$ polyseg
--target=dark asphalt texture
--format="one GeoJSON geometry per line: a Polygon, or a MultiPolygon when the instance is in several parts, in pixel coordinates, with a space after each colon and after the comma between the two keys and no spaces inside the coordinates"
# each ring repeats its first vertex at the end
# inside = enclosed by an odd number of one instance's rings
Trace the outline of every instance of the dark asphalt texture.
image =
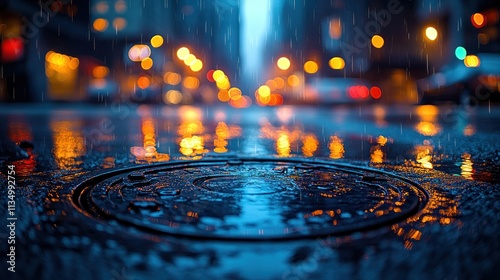
{"type": "MultiPolygon", "coordinates": [[[[0,230],[2,259],[0,278],[5,279],[194,279],[199,278],[262,279],[491,279],[500,274],[500,141],[500,107],[487,105],[483,107],[359,105],[324,107],[309,107],[251,108],[239,110],[226,107],[161,107],[127,104],[104,106],[65,104],[36,105],[2,104],[0,108],[0,128],[1,198],[0,219],[7,224],[8,166],[14,164],[16,172],[16,274],[7,271],[8,232],[5,226],[0,230]],[[241,156],[259,158],[319,160],[388,172],[418,183],[429,196],[424,208],[415,214],[389,225],[344,235],[328,235],[290,240],[254,241],[199,238],[155,232],[88,215],[70,203],[72,191],[79,182],[107,171],[168,163],[228,157],[236,159],[241,156]]],[[[228,211],[225,207],[217,206],[213,211],[228,211]]],[[[201,217],[206,209],[196,213],[201,217]]]]}

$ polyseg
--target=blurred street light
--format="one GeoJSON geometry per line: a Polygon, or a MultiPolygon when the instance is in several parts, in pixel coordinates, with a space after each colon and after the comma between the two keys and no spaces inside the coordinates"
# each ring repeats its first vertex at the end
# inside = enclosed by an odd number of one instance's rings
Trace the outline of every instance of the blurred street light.
{"type": "Polygon", "coordinates": [[[436,39],[438,35],[438,34],[437,30],[433,27],[427,27],[425,31],[425,34],[428,39],[432,41],[436,40],[436,39]]]}

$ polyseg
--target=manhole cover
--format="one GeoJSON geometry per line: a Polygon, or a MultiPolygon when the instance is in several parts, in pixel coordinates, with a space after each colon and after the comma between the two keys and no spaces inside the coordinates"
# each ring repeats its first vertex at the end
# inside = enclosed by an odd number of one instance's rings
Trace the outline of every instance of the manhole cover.
{"type": "Polygon", "coordinates": [[[318,160],[265,158],[261,159],[247,158],[232,159],[206,159],[198,161],[173,162],[119,170],[90,178],[79,185],[73,195],[73,202],[86,213],[98,219],[117,221],[122,224],[153,232],[193,237],[227,239],[282,239],[344,234],[371,229],[392,224],[417,213],[427,201],[427,194],[417,184],[396,175],[378,170],[318,160]]]}

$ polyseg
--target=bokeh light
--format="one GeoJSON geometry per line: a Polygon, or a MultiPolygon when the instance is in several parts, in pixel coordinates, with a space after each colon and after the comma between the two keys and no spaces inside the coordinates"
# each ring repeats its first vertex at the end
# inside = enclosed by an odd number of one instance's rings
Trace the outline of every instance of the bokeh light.
{"type": "Polygon", "coordinates": [[[277,87],[277,89],[281,89],[284,88],[285,84],[285,80],[284,82],[283,78],[279,77],[277,77],[273,79],[276,83],[277,87]]]}
{"type": "Polygon", "coordinates": [[[304,71],[309,74],[315,74],[318,70],[319,69],[318,64],[314,61],[306,61],[304,64],[304,71]]]}
{"type": "Polygon", "coordinates": [[[467,52],[465,48],[461,46],[458,46],[455,50],[455,56],[460,60],[464,60],[467,54],[467,52]]]}
{"type": "Polygon", "coordinates": [[[486,18],[480,13],[476,13],[471,16],[471,21],[474,27],[479,28],[480,28],[486,25],[486,18]]]}
{"type": "Polygon", "coordinates": [[[214,81],[219,82],[221,82],[226,77],[224,72],[221,70],[216,70],[214,71],[212,76],[213,76],[214,81]]]}
{"type": "Polygon", "coordinates": [[[436,39],[438,35],[438,34],[437,30],[433,27],[427,27],[425,31],[425,34],[428,39],[432,41],[436,40],[436,39]]]}
{"type": "Polygon", "coordinates": [[[376,86],[372,87],[371,87],[370,91],[370,95],[373,97],[371,98],[378,99],[382,96],[382,92],[380,88],[376,86]]]}
{"type": "Polygon", "coordinates": [[[115,30],[116,31],[120,31],[126,28],[127,23],[126,19],[119,17],[120,18],[115,18],[112,23],[112,25],[115,30]]]}
{"type": "Polygon", "coordinates": [[[129,58],[131,61],[138,62],[143,60],[151,55],[151,49],[146,45],[139,44],[137,45],[132,46],[128,53],[129,58]]]}
{"type": "Polygon", "coordinates": [[[297,75],[293,74],[294,75],[290,75],[287,79],[288,84],[293,87],[299,86],[300,84],[300,79],[297,75]]]}
{"type": "Polygon", "coordinates": [[[270,96],[271,92],[270,88],[267,85],[263,85],[258,88],[258,93],[260,97],[266,97],[270,96]]]}
{"type": "Polygon", "coordinates": [[[156,35],[152,37],[150,41],[152,47],[157,48],[163,45],[164,41],[163,37],[160,35],[156,35]]]}
{"type": "Polygon", "coordinates": [[[151,83],[150,78],[146,76],[142,76],[137,79],[137,86],[142,89],[145,89],[149,87],[151,83]]]}
{"type": "Polygon", "coordinates": [[[195,59],[195,60],[192,64],[191,62],[190,68],[193,72],[197,72],[201,71],[202,67],[203,69],[203,64],[201,60],[197,59],[195,59]]]}
{"type": "Polygon", "coordinates": [[[374,35],[371,40],[371,42],[373,46],[374,47],[379,49],[383,47],[384,43],[384,38],[379,35],[374,35]]]}
{"type": "Polygon", "coordinates": [[[164,82],[167,84],[174,85],[178,85],[181,81],[182,79],[180,74],[172,72],[166,72],[163,77],[164,82]]]}
{"type": "Polygon", "coordinates": [[[195,77],[187,76],[189,77],[185,77],[182,83],[183,83],[183,86],[188,89],[197,89],[199,86],[199,80],[195,77]]]}
{"type": "Polygon", "coordinates": [[[93,68],[92,74],[94,78],[99,79],[105,78],[108,74],[109,73],[109,69],[107,67],[103,66],[98,66],[93,68]]]}
{"type": "Polygon", "coordinates": [[[289,59],[285,57],[280,57],[277,62],[277,66],[282,70],[288,70],[290,67],[291,63],[289,59]]]}
{"type": "Polygon", "coordinates": [[[176,90],[170,90],[166,92],[163,97],[163,101],[167,104],[178,104],[182,101],[183,97],[182,93],[176,90]]]}
{"type": "Polygon", "coordinates": [[[94,30],[101,32],[105,31],[108,27],[109,26],[109,22],[105,19],[101,18],[96,18],[98,19],[95,19],[92,26],[93,26],[94,30]]]}
{"type": "Polygon", "coordinates": [[[196,57],[196,56],[192,54],[188,54],[185,58],[184,61],[185,65],[190,66],[195,62],[197,58],[196,57]]]}
{"type": "Polygon", "coordinates": [[[178,49],[176,55],[177,53],[177,57],[181,60],[185,60],[190,53],[190,50],[186,47],[182,47],[178,49]]]}
{"type": "Polygon", "coordinates": [[[337,70],[341,70],[344,69],[345,65],[345,62],[343,58],[339,57],[333,57],[333,58],[329,60],[329,66],[333,69],[337,70]]]}
{"type": "Polygon", "coordinates": [[[467,55],[464,60],[464,62],[465,66],[471,68],[478,67],[480,64],[480,58],[475,55],[467,55]]]}
{"type": "Polygon", "coordinates": [[[219,91],[217,96],[220,101],[225,102],[229,101],[231,99],[227,90],[222,89],[220,90],[219,91]]]}
{"type": "Polygon", "coordinates": [[[141,61],[141,68],[145,70],[148,70],[152,68],[153,64],[153,60],[149,57],[145,58],[145,59],[141,61]]]}
{"type": "Polygon", "coordinates": [[[238,88],[231,88],[228,90],[228,94],[230,98],[230,99],[235,100],[236,100],[242,97],[242,91],[238,88]]]}

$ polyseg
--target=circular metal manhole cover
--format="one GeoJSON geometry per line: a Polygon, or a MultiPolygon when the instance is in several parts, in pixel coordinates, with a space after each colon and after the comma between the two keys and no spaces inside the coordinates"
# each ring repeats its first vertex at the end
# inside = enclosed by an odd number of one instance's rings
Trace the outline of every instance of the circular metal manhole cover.
{"type": "Polygon", "coordinates": [[[400,221],[418,212],[427,200],[427,193],[415,183],[396,175],[378,170],[318,160],[265,158],[261,159],[240,158],[236,159],[206,159],[199,161],[175,162],[124,169],[96,176],[81,183],[73,193],[73,203],[87,213],[99,219],[112,220],[148,231],[194,237],[228,239],[281,239],[344,234],[376,228],[400,221]]]}

